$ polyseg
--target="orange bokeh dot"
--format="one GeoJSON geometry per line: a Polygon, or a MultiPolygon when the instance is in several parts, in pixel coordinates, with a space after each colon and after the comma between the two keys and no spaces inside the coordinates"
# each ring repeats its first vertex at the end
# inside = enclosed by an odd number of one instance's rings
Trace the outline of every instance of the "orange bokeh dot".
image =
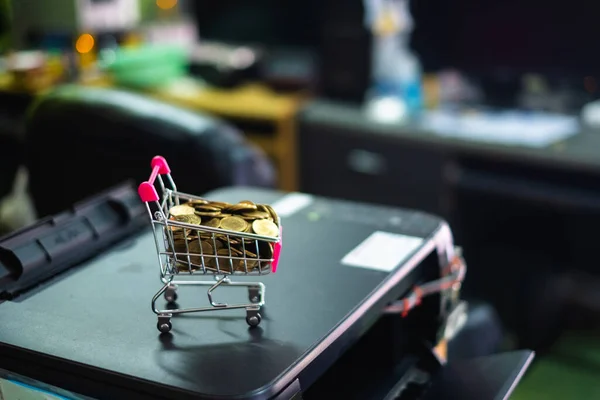
{"type": "Polygon", "coordinates": [[[92,35],[86,33],[79,36],[77,40],[75,46],[78,53],[84,54],[89,52],[93,49],[95,42],[95,41],[92,35]]]}
{"type": "Polygon", "coordinates": [[[176,6],[178,1],[176,0],[156,0],[156,3],[159,8],[164,9],[170,9],[176,6]]]}

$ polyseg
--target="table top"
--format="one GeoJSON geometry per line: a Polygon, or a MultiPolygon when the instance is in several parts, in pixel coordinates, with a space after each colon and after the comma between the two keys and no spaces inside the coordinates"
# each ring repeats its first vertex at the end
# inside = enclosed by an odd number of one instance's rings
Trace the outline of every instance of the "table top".
{"type": "MultiPolygon", "coordinates": [[[[206,111],[225,117],[257,119],[272,121],[278,121],[293,117],[307,96],[299,92],[289,93],[279,93],[258,82],[251,82],[231,88],[221,88],[209,86],[190,76],[180,78],[162,87],[143,89],[121,88],[125,90],[132,90],[145,93],[158,99],[185,107],[206,111]]],[[[111,78],[105,75],[98,74],[90,77],[82,77],[77,83],[83,85],[97,87],[116,87],[111,78]]],[[[0,91],[11,93],[24,93],[13,88],[12,84],[13,80],[9,73],[0,74],[0,91]]],[[[45,93],[48,89],[25,93],[34,96],[45,93]]]]}
{"type": "Polygon", "coordinates": [[[251,83],[228,89],[224,89],[200,85],[192,79],[184,79],[161,88],[150,90],[150,94],[162,100],[188,107],[204,110],[225,117],[256,119],[275,121],[293,117],[301,104],[303,97],[298,94],[284,94],[278,93],[259,83],[251,83]]]}
{"type": "MultiPolygon", "coordinates": [[[[301,93],[279,93],[260,83],[248,83],[231,88],[221,88],[209,86],[190,76],[180,78],[166,85],[157,88],[139,89],[144,93],[170,103],[193,109],[198,109],[225,117],[255,119],[273,121],[277,121],[290,118],[295,115],[305,98],[301,93]]],[[[116,86],[108,76],[98,76],[80,83],[84,85],[107,87],[116,86]]]]}
{"type": "MultiPolygon", "coordinates": [[[[435,247],[431,239],[439,231],[441,220],[423,213],[310,197],[310,203],[294,212],[281,213],[284,236],[282,255],[277,273],[260,278],[266,285],[266,304],[261,325],[255,329],[247,327],[244,310],[225,310],[179,316],[172,318],[173,328],[170,334],[160,335],[156,328],[157,317],[150,309],[151,299],[161,286],[153,236],[147,231],[15,300],[0,303],[0,366],[6,368],[2,363],[2,356],[9,353],[14,358],[34,357],[49,368],[65,371],[76,380],[78,376],[159,396],[185,398],[245,398],[264,399],[272,396],[314,365],[326,349],[336,344],[347,346],[381,311],[378,301],[388,302],[400,295],[400,282],[408,288],[415,283],[404,277],[435,247]],[[389,271],[355,267],[340,263],[343,257],[379,229],[425,239],[405,255],[405,259],[389,271]]],[[[280,192],[239,188],[218,191],[206,196],[213,199],[234,202],[245,199],[272,204],[283,200],[280,192]]],[[[206,288],[180,287],[178,303],[183,307],[207,305],[206,288]]],[[[216,301],[247,301],[247,291],[226,288],[215,291],[216,301]]],[[[237,277],[233,280],[257,280],[249,277],[237,277]]]]}
{"type": "Polygon", "coordinates": [[[600,131],[584,129],[578,134],[558,143],[542,148],[536,148],[495,144],[472,141],[456,138],[441,136],[423,129],[415,124],[403,124],[379,122],[369,117],[360,106],[320,100],[308,103],[301,113],[301,120],[310,123],[344,129],[348,134],[363,135],[378,135],[404,142],[427,147],[441,152],[479,156],[484,155],[489,158],[554,167],[592,172],[600,172],[600,131]]]}

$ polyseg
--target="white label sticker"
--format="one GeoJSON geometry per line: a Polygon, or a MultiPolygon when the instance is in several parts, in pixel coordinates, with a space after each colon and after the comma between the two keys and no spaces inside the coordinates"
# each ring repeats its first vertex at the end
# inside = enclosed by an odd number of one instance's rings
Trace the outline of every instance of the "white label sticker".
{"type": "Polygon", "coordinates": [[[382,271],[388,272],[392,270],[402,262],[423,243],[423,239],[416,237],[379,231],[376,231],[346,255],[342,260],[342,264],[355,267],[367,268],[382,271]]]}
{"type": "Polygon", "coordinates": [[[313,197],[309,195],[300,193],[291,193],[286,195],[274,203],[272,206],[280,217],[288,217],[310,205],[313,201],[313,197]]]}

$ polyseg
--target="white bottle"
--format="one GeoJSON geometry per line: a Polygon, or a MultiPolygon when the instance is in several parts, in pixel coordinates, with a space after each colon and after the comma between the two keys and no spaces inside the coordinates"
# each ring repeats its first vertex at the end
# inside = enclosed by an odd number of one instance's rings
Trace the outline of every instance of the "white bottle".
{"type": "Polygon", "coordinates": [[[413,28],[414,23],[409,11],[409,0],[364,0],[365,8],[365,22],[373,34],[373,46],[371,86],[368,97],[370,102],[378,102],[382,99],[386,99],[386,104],[390,103],[391,98],[402,105],[397,106],[411,114],[419,110],[422,104],[421,87],[421,67],[417,59],[409,50],[409,35],[413,28]]]}

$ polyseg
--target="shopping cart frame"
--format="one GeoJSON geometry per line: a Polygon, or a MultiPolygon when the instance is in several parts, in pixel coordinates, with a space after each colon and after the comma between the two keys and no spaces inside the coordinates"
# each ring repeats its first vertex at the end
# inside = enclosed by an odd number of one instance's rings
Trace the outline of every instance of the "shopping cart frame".
{"type": "Polygon", "coordinates": [[[258,326],[261,321],[260,309],[265,305],[265,285],[261,282],[231,282],[231,275],[258,276],[276,272],[281,248],[281,223],[278,217],[276,223],[280,230],[279,237],[264,236],[252,233],[245,233],[197,225],[171,220],[169,216],[169,210],[172,206],[181,204],[181,200],[207,200],[201,197],[179,192],[171,175],[171,171],[165,159],[157,155],[151,162],[152,172],[149,179],[139,185],[138,194],[146,206],[151,223],[160,271],[160,279],[164,286],[152,297],[151,308],[158,317],[157,328],[162,333],[168,333],[172,328],[171,318],[175,315],[229,309],[246,309],[246,321],[251,327],[258,326]],[[200,234],[210,234],[214,244],[218,234],[227,238],[229,255],[204,254],[200,242],[200,253],[190,253],[187,238],[185,242],[187,251],[183,253],[176,251],[173,237],[175,229],[182,229],[186,238],[188,230],[195,233],[200,241],[200,234]],[[204,307],[178,308],[176,304],[178,286],[209,286],[207,293],[209,305],[204,307]],[[260,258],[257,251],[257,258],[248,258],[245,253],[242,257],[232,255],[231,238],[241,240],[243,247],[246,241],[254,241],[259,248],[259,241],[273,244],[272,256],[268,258],[260,258]],[[216,302],[213,298],[213,293],[220,285],[248,287],[249,303],[231,304],[216,302]],[[157,309],[156,302],[162,295],[171,307],[166,309],[157,309]],[[195,280],[200,276],[213,275],[214,281],[195,280]],[[158,194],[154,184],[157,179],[162,193],[162,199],[158,194]],[[208,262],[212,258],[216,262],[216,268],[207,266],[208,262]],[[242,263],[245,269],[234,268],[233,262],[242,263]],[[222,261],[230,264],[229,270],[220,267],[222,261]],[[188,267],[188,271],[183,271],[179,268],[183,263],[188,267]],[[254,267],[248,268],[249,262],[257,263],[258,268],[254,267]],[[200,259],[200,264],[191,262],[192,258],[200,259]],[[164,185],[163,175],[170,186],[164,185]]]}

